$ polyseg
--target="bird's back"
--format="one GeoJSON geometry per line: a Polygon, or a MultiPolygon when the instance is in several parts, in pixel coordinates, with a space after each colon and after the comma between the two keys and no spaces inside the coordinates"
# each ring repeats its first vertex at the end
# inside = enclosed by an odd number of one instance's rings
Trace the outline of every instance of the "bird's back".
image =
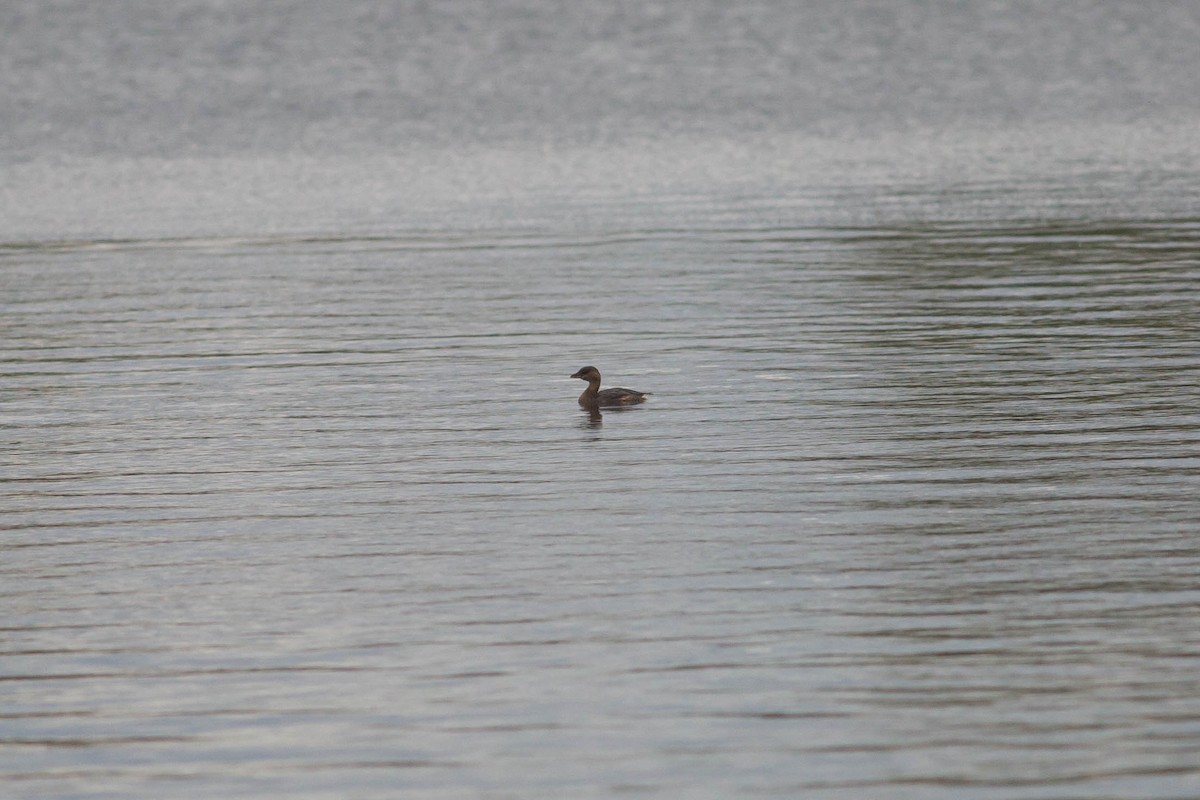
{"type": "Polygon", "coordinates": [[[636,391],[625,388],[616,387],[605,389],[599,392],[597,396],[598,402],[603,405],[617,405],[632,404],[644,402],[646,393],[636,391]]]}

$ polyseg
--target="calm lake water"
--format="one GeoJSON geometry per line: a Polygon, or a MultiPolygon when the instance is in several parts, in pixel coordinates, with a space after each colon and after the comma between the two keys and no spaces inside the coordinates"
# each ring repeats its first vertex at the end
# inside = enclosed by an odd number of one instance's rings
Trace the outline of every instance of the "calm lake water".
{"type": "Polygon", "coordinates": [[[540,2],[384,10],[343,1],[300,9],[249,4],[153,4],[107,15],[81,3],[4,12],[5,71],[0,202],[0,781],[20,798],[429,797],[1189,798],[1200,795],[1200,168],[1195,46],[1200,16],[1188,6],[872,4],[602,4],[583,11],[540,2]],[[606,382],[653,393],[644,406],[589,415],[575,404],[580,366],[598,365],[606,382]]]}

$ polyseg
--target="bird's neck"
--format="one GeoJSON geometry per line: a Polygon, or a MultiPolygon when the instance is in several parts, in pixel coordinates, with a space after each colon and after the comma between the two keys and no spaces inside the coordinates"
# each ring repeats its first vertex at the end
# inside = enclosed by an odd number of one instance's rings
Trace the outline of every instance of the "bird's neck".
{"type": "Polygon", "coordinates": [[[589,404],[595,402],[599,392],[600,382],[599,378],[589,380],[587,389],[580,395],[579,400],[580,404],[589,404]]]}

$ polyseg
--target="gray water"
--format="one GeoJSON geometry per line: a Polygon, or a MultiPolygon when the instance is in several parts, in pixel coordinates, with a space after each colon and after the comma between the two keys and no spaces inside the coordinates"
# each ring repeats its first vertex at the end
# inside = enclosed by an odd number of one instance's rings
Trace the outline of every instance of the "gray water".
{"type": "Polygon", "coordinates": [[[0,795],[24,798],[429,797],[1191,798],[1200,794],[1200,566],[1199,137],[1200,15],[1188,4],[667,3],[370,5],[27,3],[0,11],[0,226],[0,610],[0,795]],[[652,396],[644,406],[590,415],[575,404],[582,364],[652,396]]]}

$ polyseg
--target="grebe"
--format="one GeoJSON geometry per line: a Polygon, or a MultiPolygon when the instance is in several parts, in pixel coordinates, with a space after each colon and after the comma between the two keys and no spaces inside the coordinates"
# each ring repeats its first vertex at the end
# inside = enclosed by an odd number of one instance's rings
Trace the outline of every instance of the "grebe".
{"type": "Polygon", "coordinates": [[[646,393],[636,391],[624,388],[610,388],[600,391],[601,373],[593,366],[585,366],[569,377],[585,380],[589,383],[588,387],[578,398],[579,404],[585,408],[597,406],[619,406],[635,404],[644,402],[646,393]]]}

